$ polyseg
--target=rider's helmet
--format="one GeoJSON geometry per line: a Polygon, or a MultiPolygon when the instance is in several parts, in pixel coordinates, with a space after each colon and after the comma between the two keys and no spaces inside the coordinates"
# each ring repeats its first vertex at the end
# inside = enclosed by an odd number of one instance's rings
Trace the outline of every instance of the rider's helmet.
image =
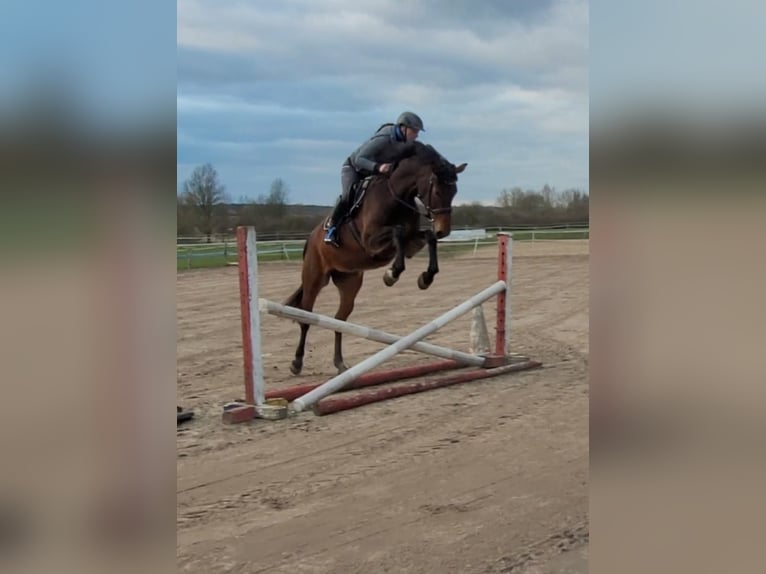
{"type": "Polygon", "coordinates": [[[406,111],[399,115],[396,121],[396,125],[403,125],[407,127],[421,131],[425,131],[421,118],[416,114],[412,112],[406,111]]]}

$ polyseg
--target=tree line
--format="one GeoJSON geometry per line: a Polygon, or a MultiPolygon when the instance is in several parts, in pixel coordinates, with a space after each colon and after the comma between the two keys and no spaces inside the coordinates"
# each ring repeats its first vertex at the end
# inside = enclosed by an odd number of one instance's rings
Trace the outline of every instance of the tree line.
{"type": "MultiPolygon", "coordinates": [[[[181,192],[177,194],[177,237],[203,237],[210,242],[216,236],[232,234],[238,225],[253,225],[264,235],[278,232],[303,233],[308,234],[315,225],[330,213],[331,206],[312,206],[289,204],[289,189],[286,182],[279,177],[273,181],[267,194],[260,194],[255,200],[243,198],[233,203],[228,196],[215,168],[209,163],[197,167],[183,184],[181,192]]],[[[589,222],[589,195],[581,190],[573,189],[558,191],[546,184],[539,190],[526,190],[516,187],[502,190],[493,205],[484,205],[478,202],[453,207],[453,227],[499,227],[559,225],[589,222]]]]}

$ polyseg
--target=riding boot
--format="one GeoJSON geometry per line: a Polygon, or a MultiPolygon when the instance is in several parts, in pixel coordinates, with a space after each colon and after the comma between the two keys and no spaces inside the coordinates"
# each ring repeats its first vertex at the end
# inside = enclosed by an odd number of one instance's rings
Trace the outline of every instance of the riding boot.
{"type": "Polygon", "coordinates": [[[337,227],[341,224],[346,212],[347,208],[346,202],[341,194],[337,201],[333,212],[328,223],[328,228],[324,240],[325,243],[329,243],[337,247],[339,247],[337,232],[337,227]]]}

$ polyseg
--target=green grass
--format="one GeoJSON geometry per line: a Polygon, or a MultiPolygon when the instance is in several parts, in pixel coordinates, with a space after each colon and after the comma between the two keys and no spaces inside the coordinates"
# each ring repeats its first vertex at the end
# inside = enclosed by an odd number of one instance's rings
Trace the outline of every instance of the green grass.
{"type": "MultiPolygon", "coordinates": [[[[177,271],[205,268],[220,267],[226,266],[230,262],[237,262],[236,242],[231,242],[225,248],[221,245],[185,245],[177,248],[177,271]]],[[[259,244],[258,249],[267,252],[258,254],[258,262],[279,261],[299,261],[301,257],[301,251],[304,241],[287,241],[264,244],[259,244]],[[289,250],[286,255],[281,249],[289,250]]]]}
{"type": "Polygon", "coordinates": [[[225,258],[222,256],[210,255],[212,256],[197,256],[190,259],[184,258],[177,258],[177,271],[183,271],[192,269],[213,268],[222,267],[228,264],[228,262],[236,262],[236,255],[230,256],[225,258]]]}
{"type": "MultiPolygon", "coordinates": [[[[203,244],[177,247],[177,271],[193,269],[224,267],[230,262],[237,262],[236,243],[227,244],[225,256],[223,245],[211,246],[203,244]]],[[[258,262],[282,261],[300,262],[303,241],[286,241],[263,244],[259,244],[259,250],[269,251],[277,250],[273,253],[259,253],[258,262]],[[286,254],[278,250],[282,248],[289,250],[286,254]]],[[[534,230],[512,231],[514,241],[545,240],[589,239],[589,228],[580,230],[534,230]]],[[[441,242],[439,248],[439,255],[447,257],[473,251],[475,247],[475,240],[467,240],[463,242],[441,242]]],[[[488,242],[493,242],[492,238],[480,240],[480,247],[486,247],[488,242]]],[[[427,254],[427,247],[422,251],[427,254]]]]}
{"type": "MultiPolygon", "coordinates": [[[[177,259],[177,271],[182,271],[192,269],[223,267],[230,263],[238,262],[236,253],[231,253],[225,257],[221,254],[203,255],[197,255],[191,258],[180,256],[177,259]]],[[[258,262],[282,261],[286,261],[284,254],[274,253],[262,254],[258,256],[258,262]]],[[[301,257],[301,253],[290,253],[290,261],[299,262],[301,257]]]]}
{"type": "Polygon", "coordinates": [[[536,230],[512,231],[514,241],[522,241],[535,239],[546,240],[586,239],[589,239],[589,229],[564,231],[556,230],[536,230]]]}

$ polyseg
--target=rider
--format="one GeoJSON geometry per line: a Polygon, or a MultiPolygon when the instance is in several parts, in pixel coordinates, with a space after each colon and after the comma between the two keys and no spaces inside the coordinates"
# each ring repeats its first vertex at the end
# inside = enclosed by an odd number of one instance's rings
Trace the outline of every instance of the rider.
{"type": "Polygon", "coordinates": [[[341,173],[342,193],[337,200],[333,213],[328,223],[328,227],[324,241],[338,247],[337,231],[350,207],[349,198],[351,188],[359,180],[376,173],[384,174],[389,173],[394,163],[408,148],[407,143],[416,140],[420,131],[425,131],[420,117],[413,112],[405,111],[397,119],[395,124],[388,123],[381,126],[374,135],[353,152],[345,161],[342,166],[341,173]]]}

